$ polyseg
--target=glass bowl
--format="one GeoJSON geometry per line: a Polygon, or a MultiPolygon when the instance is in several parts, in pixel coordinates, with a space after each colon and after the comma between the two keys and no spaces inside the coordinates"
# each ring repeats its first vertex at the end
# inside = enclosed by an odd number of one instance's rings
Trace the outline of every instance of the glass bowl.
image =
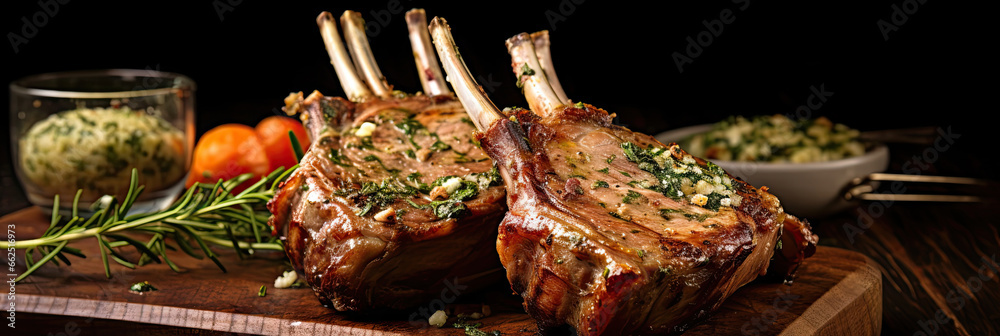
{"type": "Polygon", "coordinates": [[[194,81],[182,75],[148,70],[111,69],[40,74],[19,79],[10,84],[10,131],[15,172],[31,203],[51,212],[55,195],[59,195],[60,209],[64,211],[71,209],[77,190],[83,190],[79,202],[79,210],[86,212],[106,194],[123,200],[128,191],[133,169],[138,173],[138,184],[146,187],[132,207],[131,213],[161,210],[170,204],[183,188],[190,167],[194,142],[194,81]]]}

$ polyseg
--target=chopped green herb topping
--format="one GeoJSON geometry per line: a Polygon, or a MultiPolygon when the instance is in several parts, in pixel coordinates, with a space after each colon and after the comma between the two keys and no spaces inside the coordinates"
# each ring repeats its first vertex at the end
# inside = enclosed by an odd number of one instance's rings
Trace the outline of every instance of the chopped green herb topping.
{"type": "Polygon", "coordinates": [[[360,137],[358,143],[350,142],[344,147],[349,148],[355,148],[371,150],[376,150],[373,144],[371,135],[366,137],[360,137]]]}
{"type": "Polygon", "coordinates": [[[606,168],[604,168],[596,171],[606,174],[610,173],[609,172],[609,168],[605,167],[606,168]]]}
{"type": "Polygon", "coordinates": [[[699,165],[696,159],[687,154],[678,159],[680,153],[671,153],[669,149],[650,145],[644,149],[631,142],[626,142],[621,144],[625,157],[630,161],[638,164],[638,168],[655,176],[658,179],[646,188],[663,194],[676,200],[686,199],[691,200],[692,196],[701,195],[706,196],[695,203],[709,210],[717,211],[722,206],[736,205],[731,196],[735,195],[732,186],[732,181],[724,171],[716,165],[709,162],[699,165]]]}
{"type": "Polygon", "coordinates": [[[683,215],[690,220],[695,220],[699,222],[702,222],[706,220],[709,216],[708,214],[693,214],[687,213],[683,215]]]}
{"type": "Polygon", "coordinates": [[[623,199],[623,203],[629,204],[633,204],[634,201],[642,197],[642,195],[632,190],[628,190],[627,194],[623,199]]]}
{"type": "Polygon", "coordinates": [[[363,160],[367,162],[372,162],[374,161],[378,162],[381,167],[388,172],[393,175],[399,174],[398,173],[402,170],[396,169],[391,169],[385,166],[385,165],[379,157],[375,155],[369,155],[363,158],[363,160]]]}
{"type": "Polygon", "coordinates": [[[592,186],[592,189],[605,188],[609,188],[609,184],[607,182],[598,180],[600,181],[595,181],[592,186]]]}
{"type": "Polygon", "coordinates": [[[130,287],[130,291],[141,293],[145,292],[158,290],[157,288],[152,285],[147,281],[146,281],[135,283],[130,287]]]}
{"type": "Polygon", "coordinates": [[[610,164],[618,157],[614,154],[613,154],[605,161],[609,164],[610,164]]]}
{"type": "Polygon", "coordinates": [[[417,193],[417,189],[401,183],[392,178],[388,178],[379,183],[369,181],[363,182],[360,190],[352,189],[338,190],[333,193],[336,195],[344,196],[353,195],[347,198],[356,200],[355,205],[359,207],[357,214],[362,217],[376,207],[385,207],[393,203],[399,198],[411,196],[417,193]]]}
{"type": "Polygon", "coordinates": [[[683,211],[676,209],[660,209],[659,212],[660,216],[664,218],[664,219],[670,219],[670,214],[676,213],[680,213],[683,211]]]}
{"type": "Polygon", "coordinates": [[[331,162],[339,166],[347,167],[352,166],[347,162],[351,162],[347,157],[341,154],[339,150],[335,149],[331,149],[327,157],[331,162]]]}
{"type": "Polygon", "coordinates": [[[433,151],[443,151],[451,149],[451,146],[439,140],[432,144],[432,145],[430,149],[433,151]]]}
{"type": "Polygon", "coordinates": [[[461,320],[452,326],[457,329],[464,329],[466,336],[498,336],[502,335],[500,331],[485,332],[479,329],[482,325],[482,323],[469,324],[461,320]]]}
{"type": "Polygon", "coordinates": [[[406,178],[408,181],[420,184],[420,179],[422,176],[422,174],[418,172],[413,172],[415,173],[408,174],[406,178]]]}
{"type": "Polygon", "coordinates": [[[620,219],[626,221],[631,221],[631,217],[629,216],[623,215],[616,212],[608,212],[608,214],[615,218],[620,219]]]}
{"type": "Polygon", "coordinates": [[[426,130],[425,126],[418,121],[414,119],[412,115],[400,121],[395,123],[395,127],[408,137],[409,142],[410,142],[414,149],[418,150],[422,148],[415,142],[414,137],[420,130],[426,130]]]}

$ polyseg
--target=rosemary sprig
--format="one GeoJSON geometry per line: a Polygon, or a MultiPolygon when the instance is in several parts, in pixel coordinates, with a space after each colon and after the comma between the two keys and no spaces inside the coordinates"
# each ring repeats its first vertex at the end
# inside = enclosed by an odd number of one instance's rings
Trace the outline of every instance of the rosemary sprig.
{"type": "MultiPolygon", "coordinates": [[[[144,189],[138,185],[137,170],[133,169],[128,192],[120,203],[113,197],[99,205],[89,217],[81,217],[78,207],[82,190],[77,193],[74,199],[71,218],[65,222],[59,214],[59,196],[55,196],[51,224],[40,238],[16,242],[15,249],[25,249],[25,261],[28,269],[14,280],[20,281],[48,262],[71,264],[66,254],[86,259],[81,250],[67,246],[68,242],[93,238],[97,240],[106,276],[111,278],[110,261],[132,269],[152,262],[159,263],[164,262],[175,272],[181,271],[168,257],[168,252],[179,249],[168,243],[168,237],[186,254],[199,259],[208,257],[225,273],[225,268],[210,248],[210,244],[234,249],[241,258],[252,254],[252,250],[282,250],[283,246],[277,238],[270,235],[271,230],[266,224],[269,214],[263,205],[273,196],[278,183],[298,166],[287,169],[279,168],[235,196],[230,190],[251,178],[252,174],[245,174],[226,181],[220,181],[213,185],[200,183],[192,186],[166,210],[149,213],[129,214],[129,209],[144,189]],[[133,247],[140,255],[136,262],[129,261],[119,250],[127,246],[133,247]],[[43,257],[35,261],[33,256],[36,252],[43,257]]],[[[1,241],[0,248],[10,248],[8,241],[1,241]]]]}

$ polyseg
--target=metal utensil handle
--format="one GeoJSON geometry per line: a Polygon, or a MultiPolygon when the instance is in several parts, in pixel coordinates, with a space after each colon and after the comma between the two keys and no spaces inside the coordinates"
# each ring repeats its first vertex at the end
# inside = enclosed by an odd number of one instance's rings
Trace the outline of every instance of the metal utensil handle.
{"type": "Polygon", "coordinates": [[[967,195],[918,194],[899,194],[875,193],[875,187],[872,183],[879,182],[892,181],[926,183],[953,184],[979,186],[987,186],[996,183],[992,181],[981,179],[960,177],[916,175],[881,173],[873,173],[864,177],[855,179],[844,195],[845,199],[850,200],[887,201],[919,201],[942,202],[979,202],[984,201],[982,197],[967,195]]]}

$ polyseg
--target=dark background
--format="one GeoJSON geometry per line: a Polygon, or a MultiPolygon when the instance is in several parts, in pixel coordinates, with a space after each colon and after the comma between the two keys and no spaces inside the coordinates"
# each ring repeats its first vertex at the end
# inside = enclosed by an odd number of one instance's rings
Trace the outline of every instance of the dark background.
{"type": "MultiPolygon", "coordinates": [[[[110,68],[156,69],[184,74],[197,81],[197,128],[200,134],[217,125],[234,121],[251,125],[277,111],[288,92],[319,90],[328,95],[343,95],[314,23],[318,12],[328,10],[338,17],[345,8],[361,12],[374,28],[368,34],[382,71],[397,89],[410,92],[421,90],[409,47],[403,10],[422,6],[430,16],[446,16],[470,71],[494,83],[482,83],[498,106],[526,105],[516,86],[503,40],[518,33],[550,29],[554,62],[561,81],[571,99],[590,103],[618,114],[620,123],[638,131],[654,134],[672,128],[716,121],[731,115],[790,114],[807,101],[813,86],[834,93],[812,116],[823,116],[862,130],[928,126],[950,127],[962,136],[957,150],[991,154],[995,90],[996,37],[991,35],[993,10],[963,3],[927,0],[916,9],[886,40],[877,23],[880,19],[893,24],[894,5],[902,7],[904,1],[759,1],[638,4],[597,0],[464,2],[460,4],[410,0],[296,3],[289,1],[256,2],[223,0],[190,2],[99,2],[70,1],[62,5],[16,53],[9,40],[11,33],[22,35],[22,16],[30,20],[43,9],[36,0],[3,3],[3,83],[32,74],[55,71],[110,68]],[[715,20],[728,8],[735,18],[681,73],[670,55],[685,52],[687,40],[708,29],[701,22],[715,20]]],[[[10,166],[9,135],[0,139],[0,183],[4,189],[19,188],[10,166]]],[[[26,206],[23,198],[7,197],[0,201],[0,214],[26,206]]],[[[3,118],[5,134],[9,119],[3,118]]]]}

